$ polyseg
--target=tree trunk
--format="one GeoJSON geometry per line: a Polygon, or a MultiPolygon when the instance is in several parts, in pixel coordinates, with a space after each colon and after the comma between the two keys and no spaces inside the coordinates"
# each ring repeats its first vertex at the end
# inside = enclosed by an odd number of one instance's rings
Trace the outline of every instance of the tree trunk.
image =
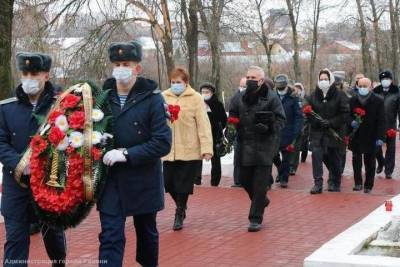
{"type": "Polygon", "coordinates": [[[286,0],[289,15],[289,19],[291,24],[292,30],[293,52],[293,64],[295,76],[295,80],[299,83],[302,79],[302,77],[299,59],[299,47],[298,38],[297,25],[297,21],[295,17],[293,4],[292,0],[286,0]]]}
{"type": "MultiPolygon", "coordinates": [[[[400,28],[399,15],[399,0],[395,0],[395,4],[394,15],[396,29],[397,45],[396,54],[398,57],[398,50],[400,46],[400,34],[399,32],[400,28]]],[[[395,76],[397,82],[398,80],[397,78],[399,74],[399,67],[397,66],[395,76]]]]}
{"type": "Polygon", "coordinates": [[[391,49],[392,57],[392,69],[394,77],[394,81],[397,81],[398,69],[398,53],[397,55],[398,47],[398,42],[396,26],[395,17],[394,13],[395,13],[394,7],[393,0],[389,0],[390,21],[391,27],[391,41],[392,51],[391,49]]]}
{"type": "Polygon", "coordinates": [[[309,73],[309,93],[314,86],[315,80],[316,80],[314,76],[316,59],[317,54],[318,36],[318,28],[320,13],[321,9],[320,8],[321,0],[315,0],[314,3],[313,25],[313,32],[311,50],[310,66],[309,73]]]}
{"type": "Polygon", "coordinates": [[[218,89],[218,93],[220,94],[221,93],[220,86],[220,72],[221,68],[220,59],[220,49],[219,44],[220,46],[219,34],[213,34],[213,36],[211,40],[210,41],[210,45],[212,56],[212,81],[218,89]]]}
{"type": "Polygon", "coordinates": [[[360,22],[360,32],[362,56],[363,67],[363,71],[366,76],[367,77],[371,77],[370,64],[370,59],[369,46],[367,38],[367,31],[365,22],[364,18],[364,14],[362,9],[361,0],[356,0],[357,6],[360,22]]]}
{"type": "Polygon", "coordinates": [[[0,83],[1,87],[0,92],[0,99],[3,99],[9,97],[13,87],[11,67],[12,45],[12,28],[13,12],[13,8],[14,0],[0,0],[0,63],[0,83]]]}
{"type": "Polygon", "coordinates": [[[372,8],[373,21],[374,39],[375,43],[376,55],[376,62],[378,70],[378,72],[381,72],[383,70],[382,66],[380,40],[379,35],[379,17],[377,13],[375,2],[375,0],[370,0],[371,10],[372,8]]]}

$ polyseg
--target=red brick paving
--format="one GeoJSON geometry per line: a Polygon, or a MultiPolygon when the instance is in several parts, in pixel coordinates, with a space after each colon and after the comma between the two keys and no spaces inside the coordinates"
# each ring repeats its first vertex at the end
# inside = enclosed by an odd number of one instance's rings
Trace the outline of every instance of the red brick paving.
{"type": "MultiPolygon", "coordinates": [[[[400,180],[386,180],[377,178],[375,187],[372,194],[356,193],[352,192],[351,164],[349,160],[344,176],[342,193],[326,193],[312,197],[308,192],[312,184],[310,157],[306,163],[300,165],[297,176],[290,178],[289,189],[274,188],[269,194],[271,203],[266,212],[263,231],[256,233],[247,233],[247,216],[250,201],[243,189],[229,188],[233,179],[224,177],[219,188],[208,187],[209,178],[205,177],[203,185],[195,188],[195,193],[189,200],[189,207],[184,229],[180,232],[170,230],[173,222],[174,206],[170,197],[166,196],[166,209],[159,213],[158,223],[161,238],[160,251],[160,266],[185,267],[264,266],[278,266],[293,267],[302,266],[303,259],[324,243],[365,216],[392,195],[400,192],[400,180]]],[[[94,209],[88,219],[77,228],[67,231],[68,259],[80,262],[67,266],[96,266],[95,264],[81,263],[85,260],[96,260],[98,253],[98,243],[97,236],[100,230],[97,212],[94,209]]],[[[132,220],[128,219],[126,228],[127,240],[124,266],[138,266],[135,262],[135,238],[132,220]]],[[[31,238],[31,259],[47,259],[39,234],[31,238]]],[[[4,225],[0,225],[0,243],[4,242],[4,225]]],[[[0,249],[0,259],[4,253],[0,249]]],[[[397,172],[394,177],[399,177],[397,172]]]]}

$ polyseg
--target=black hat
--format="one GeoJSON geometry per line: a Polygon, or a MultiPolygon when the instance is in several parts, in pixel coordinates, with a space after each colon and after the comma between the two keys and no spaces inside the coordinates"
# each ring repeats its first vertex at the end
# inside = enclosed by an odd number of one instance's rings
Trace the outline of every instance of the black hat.
{"type": "Polygon", "coordinates": [[[17,61],[17,66],[19,71],[29,71],[36,72],[40,71],[49,72],[52,64],[52,60],[50,56],[46,54],[38,53],[25,52],[21,52],[16,55],[17,61]]]}
{"type": "Polygon", "coordinates": [[[386,78],[393,79],[393,75],[391,71],[389,70],[386,70],[382,71],[379,75],[379,79],[382,80],[386,78]]]}
{"type": "Polygon", "coordinates": [[[276,87],[279,88],[286,88],[288,86],[289,80],[288,76],[284,74],[279,74],[275,77],[274,82],[276,87]]]}
{"type": "Polygon", "coordinates": [[[138,42],[134,41],[130,42],[122,42],[112,43],[109,48],[108,50],[109,56],[109,58],[111,62],[123,61],[131,61],[140,62],[142,59],[142,47],[138,42]]]}
{"type": "Polygon", "coordinates": [[[200,91],[201,90],[204,88],[210,89],[214,94],[216,92],[216,88],[215,87],[212,83],[206,82],[204,83],[202,83],[200,87],[200,91]]]}

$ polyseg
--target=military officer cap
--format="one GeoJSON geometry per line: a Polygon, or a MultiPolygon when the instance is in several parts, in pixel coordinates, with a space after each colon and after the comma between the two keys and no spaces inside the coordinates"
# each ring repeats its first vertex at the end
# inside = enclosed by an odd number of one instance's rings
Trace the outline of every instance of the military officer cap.
{"type": "Polygon", "coordinates": [[[391,71],[389,70],[386,70],[382,71],[379,75],[379,79],[382,80],[386,78],[387,79],[393,79],[393,75],[391,71]]]}
{"type": "Polygon", "coordinates": [[[16,55],[17,60],[17,64],[19,71],[38,72],[40,71],[49,72],[52,64],[52,60],[50,56],[46,54],[38,53],[25,52],[21,52],[16,55]]]}
{"type": "Polygon", "coordinates": [[[284,74],[279,74],[275,77],[274,82],[276,87],[279,88],[284,88],[288,86],[289,80],[288,76],[284,74]]]}
{"type": "Polygon", "coordinates": [[[142,47],[139,43],[135,41],[130,41],[132,42],[122,42],[112,43],[109,48],[108,53],[109,51],[109,57],[111,62],[124,61],[129,61],[140,62],[142,59],[142,47]]]}

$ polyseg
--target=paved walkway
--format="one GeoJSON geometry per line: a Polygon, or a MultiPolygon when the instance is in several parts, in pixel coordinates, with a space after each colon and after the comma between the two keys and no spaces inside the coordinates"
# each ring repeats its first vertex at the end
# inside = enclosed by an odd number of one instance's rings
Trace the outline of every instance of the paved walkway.
{"type": "MultiPolygon", "coordinates": [[[[306,163],[300,165],[297,175],[290,178],[289,189],[274,188],[269,194],[271,203],[266,212],[263,231],[256,233],[247,233],[249,200],[244,190],[230,187],[233,179],[224,177],[220,188],[209,188],[209,177],[205,176],[202,186],[196,187],[194,195],[190,198],[185,227],[180,233],[170,230],[173,222],[174,206],[170,197],[166,195],[166,209],[159,213],[158,223],[161,238],[160,251],[160,266],[181,267],[244,266],[248,267],[273,266],[297,267],[302,265],[303,259],[324,243],[365,216],[391,196],[400,192],[400,177],[397,172],[394,180],[385,180],[378,177],[372,194],[356,193],[352,192],[353,181],[349,158],[343,181],[343,193],[331,193],[325,192],[321,195],[313,196],[308,193],[312,184],[310,156],[306,163]]],[[[98,242],[97,237],[100,230],[97,211],[93,210],[88,219],[75,229],[67,230],[68,259],[76,262],[67,266],[97,266],[88,262],[97,258],[98,252],[98,242]]],[[[127,240],[124,266],[138,266],[135,262],[135,238],[132,220],[127,220],[126,228],[127,240]]],[[[40,235],[32,236],[30,258],[39,260],[47,259],[42,243],[40,235]]],[[[4,225],[0,225],[0,244],[4,242],[4,225]]],[[[224,173],[231,173],[231,166],[224,164],[224,173]]],[[[0,249],[0,260],[4,253],[0,249]]]]}

